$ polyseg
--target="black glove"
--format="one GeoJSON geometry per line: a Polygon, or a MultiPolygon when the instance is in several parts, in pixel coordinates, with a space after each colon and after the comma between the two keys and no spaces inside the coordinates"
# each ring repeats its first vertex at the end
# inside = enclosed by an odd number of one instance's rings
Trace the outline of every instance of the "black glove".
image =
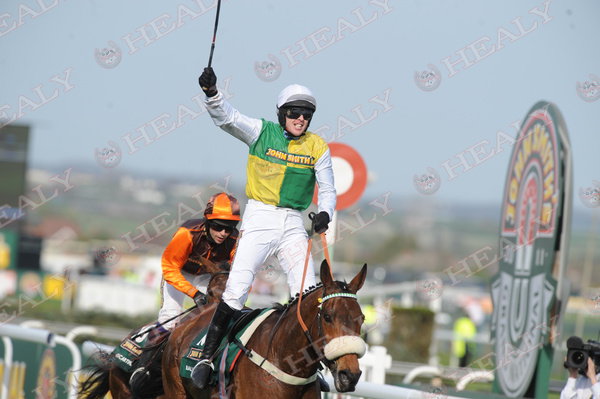
{"type": "Polygon", "coordinates": [[[217,78],[212,68],[213,67],[206,67],[203,72],[199,78],[199,83],[202,89],[207,97],[211,97],[215,96],[218,92],[217,87],[216,89],[217,78]]]}
{"type": "Polygon", "coordinates": [[[208,299],[207,295],[199,291],[197,291],[193,298],[194,301],[198,307],[201,307],[208,303],[208,299]]]}
{"type": "Polygon", "coordinates": [[[315,232],[319,234],[323,233],[328,229],[328,225],[330,221],[330,218],[327,212],[323,211],[321,211],[321,212],[315,215],[313,219],[313,224],[315,232]]]}

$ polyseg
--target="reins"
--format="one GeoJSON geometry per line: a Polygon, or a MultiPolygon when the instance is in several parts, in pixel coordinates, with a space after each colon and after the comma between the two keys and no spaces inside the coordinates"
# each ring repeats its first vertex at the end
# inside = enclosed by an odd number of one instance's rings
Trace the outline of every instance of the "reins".
{"type": "MultiPolygon", "coordinates": [[[[314,212],[309,212],[309,218],[312,222],[311,227],[308,243],[302,280],[300,287],[300,291],[299,296],[297,310],[297,317],[305,335],[306,335],[308,340],[312,345],[312,339],[310,335],[309,331],[304,322],[301,315],[300,310],[301,300],[302,302],[303,291],[308,265],[308,263],[311,251],[314,232],[314,220],[316,216],[314,212]]],[[[321,237],[324,248],[325,258],[327,261],[330,273],[333,281],[333,276],[331,268],[331,264],[326,240],[325,233],[320,233],[321,237]]]]}
{"type": "MultiPolygon", "coordinates": [[[[304,333],[309,343],[312,348],[313,341],[309,330],[303,320],[301,313],[301,305],[303,294],[303,290],[310,256],[312,245],[312,241],[314,233],[315,215],[314,211],[309,214],[309,219],[312,221],[311,226],[310,234],[308,242],[307,250],[303,274],[298,301],[297,310],[297,317],[304,333]]],[[[333,276],[331,266],[331,262],[329,256],[325,234],[326,233],[320,233],[324,249],[325,254],[325,258],[327,262],[330,274],[333,281],[333,276]]],[[[320,317],[319,319],[319,325],[320,323],[320,317]]],[[[320,314],[320,310],[318,314],[320,314]]],[[[319,355],[315,353],[317,356],[319,355]]]]}
{"type": "MultiPolygon", "coordinates": [[[[157,323],[152,327],[148,329],[144,329],[138,333],[128,338],[130,339],[134,339],[155,329],[162,326],[179,317],[183,316],[188,313],[199,307],[196,303],[195,305],[185,310],[179,314],[161,323],[157,323]]],[[[229,274],[229,271],[220,271],[213,274],[210,279],[207,285],[207,290],[214,278],[219,275],[225,274],[229,274]]]]}
{"type": "Polygon", "coordinates": [[[166,324],[171,321],[188,313],[193,310],[198,306],[196,304],[177,315],[161,323],[157,323],[153,325],[153,327],[146,329],[144,329],[136,334],[128,338],[128,339],[132,340],[140,336],[150,332],[157,328],[166,324]]]}

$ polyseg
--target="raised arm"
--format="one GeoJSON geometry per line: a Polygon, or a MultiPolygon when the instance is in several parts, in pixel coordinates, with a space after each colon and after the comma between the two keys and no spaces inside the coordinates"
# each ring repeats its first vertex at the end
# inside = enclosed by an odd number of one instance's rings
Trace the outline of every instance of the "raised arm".
{"type": "Polygon", "coordinates": [[[249,146],[257,140],[262,128],[262,120],[248,117],[243,115],[226,101],[223,94],[219,92],[216,86],[216,76],[210,67],[205,69],[199,79],[199,83],[206,95],[205,101],[205,105],[215,125],[235,137],[244,142],[249,146]]]}

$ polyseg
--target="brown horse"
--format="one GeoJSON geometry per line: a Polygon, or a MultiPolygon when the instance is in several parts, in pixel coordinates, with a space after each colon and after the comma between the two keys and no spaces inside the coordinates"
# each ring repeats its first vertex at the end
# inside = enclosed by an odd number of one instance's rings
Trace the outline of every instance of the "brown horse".
{"type": "MultiPolygon", "coordinates": [[[[226,389],[229,398],[243,399],[261,398],[320,398],[320,388],[315,377],[322,362],[331,370],[338,392],[353,392],[361,374],[358,359],[364,353],[366,345],[359,335],[364,318],[355,294],[364,284],[367,268],[366,263],[350,283],[334,281],[327,262],[323,261],[320,272],[322,284],[297,297],[286,305],[279,305],[258,327],[244,346],[251,356],[240,354],[231,374],[231,383],[226,389]],[[298,306],[302,321],[298,318],[298,306]],[[262,362],[262,356],[267,360],[262,362]],[[262,363],[261,368],[256,363],[262,363]]],[[[189,379],[180,377],[179,371],[182,358],[187,352],[191,342],[211,321],[213,310],[204,312],[199,317],[180,324],[170,336],[163,354],[163,378],[164,398],[179,398],[194,399],[218,397],[219,387],[215,386],[204,390],[197,389],[189,379]]]]}
{"type": "MultiPolygon", "coordinates": [[[[135,397],[131,392],[129,382],[131,376],[131,372],[127,372],[116,366],[116,359],[109,353],[98,351],[93,355],[94,363],[84,368],[91,375],[81,385],[79,393],[79,397],[90,399],[102,399],[110,392],[113,399],[131,399],[135,397]]],[[[212,315],[217,302],[219,302],[225,289],[227,279],[229,274],[230,266],[229,262],[223,262],[216,264],[204,258],[201,258],[201,263],[212,276],[207,288],[208,304],[201,309],[196,308],[182,318],[181,323],[196,319],[205,311],[212,315]]],[[[136,329],[129,335],[131,336],[137,333],[140,329],[136,329]]]]}

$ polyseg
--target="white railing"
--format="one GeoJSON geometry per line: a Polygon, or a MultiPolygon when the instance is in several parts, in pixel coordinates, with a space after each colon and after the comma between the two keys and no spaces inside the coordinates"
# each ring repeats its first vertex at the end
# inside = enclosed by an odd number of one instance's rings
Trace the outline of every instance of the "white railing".
{"type": "Polygon", "coordinates": [[[35,328],[30,328],[9,324],[2,324],[0,327],[0,334],[4,347],[4,353],[3,366],[4,370],[1,390],[0,395],[0,399],[7,399],[9,392],[10,375],[13,364],[13,350],[12,339],[16,339],[43,344],[53,347],[55,346],[56,342],[54,334],[49,331],[35,328]]]}
{"type": "MultiPolygon", "coordinates": [[[[367,352],[359,361],[362,372],[361,378],[356,387],[355,391],[351,393],[340,393],[336,391],[332,377],[328,372],[324,373],[325,380],[329,383],[331,390],[329,394],[323,393],[322,398],[329,398],[343,399],[358,398],[383,399],[410,398],[421,398],[428,393],[421,390],[401,387],[385,384],[386,375],[395,374],[392,369],[399,362],[393,362],[385,347],[373,345],[369,347],[367,352]]],[[[88,357],[99,349],[112,353],[113,347],[90,341],[84,342],[80,353],[73,341],[76,336],[82,334],[97,335],[98,331],[95,327],[81,326],[71,329],[64,337],[55,335],[46,330],[12,325],[2,325],[0,329],[0,334],[5,342],[5,359],[7,355],[11,356],[10,360],[5,360],[4,380],[1,399],[7,399],[4,394],[8,392],[8,384],[12,359],[12,348],[8,336],[12,336],[17,339],[29,340],[50,345],[61,344],[70,349],[73,355],[73,366],[71,370],[73,382],[69,388],[69,399],[75,399],[78,380],[76,371],[81,368],[81,356],[88,357]]],[[[411,367],[406,370],[404,382],[409,383],[418,376],[429,375],[436,376],[443,375],[446,368],[419,364],[411,364],[411,367]]],[[[461,379],[462,389],[471,381],[461,379]]],[[[443,395],[448,399],[453,399],[454,397],[443,395]]],[[[440,339],[448,338],[444,336],[440,339]]]]}
{"type": "MultiPolygon", "coordinates": [[[[322,398],[331,398],[334,394],[336,399],[364,398],[377,399],[423,398],[426,392],[420,390],[389,385],[384,384],[387,372],[392,366],[392,357],[387,353],[387,349],[382,346],[370,346],[367,352],[359,361],[362,374],[354,392],[340,394],[335,388],[333,379],[329,372],[323,374],[330,387],[332,393],[322,393],[322,398]]],[[[444,399],[459,399],[451,396],[444,395],[444,399]]],[[[428,395],[432,397],[435,395],[428,395]]]]}
{"type": "Polygon", "coordinates": [[[57,344],[65,346],[70,352],[72,356],[72,366],[70,369],[70,376],[71,382],[66,389],[68,389],[68,399],[77,399],[77,395],[79,380],[79,370],[82,364],[80,351],[72,340],[55,334],[47,330],[43,329],[11,324],[2,324],[0,327],[0,334],[4,347],[4,358],[3,362],[4,372],[2,383],[2,389],[0,395],[0,399],[7,399],[9,391],[10,375],[13,364],[13,352],[12,339],[20,340],[37,343],[53,347],[57,344]]]}

